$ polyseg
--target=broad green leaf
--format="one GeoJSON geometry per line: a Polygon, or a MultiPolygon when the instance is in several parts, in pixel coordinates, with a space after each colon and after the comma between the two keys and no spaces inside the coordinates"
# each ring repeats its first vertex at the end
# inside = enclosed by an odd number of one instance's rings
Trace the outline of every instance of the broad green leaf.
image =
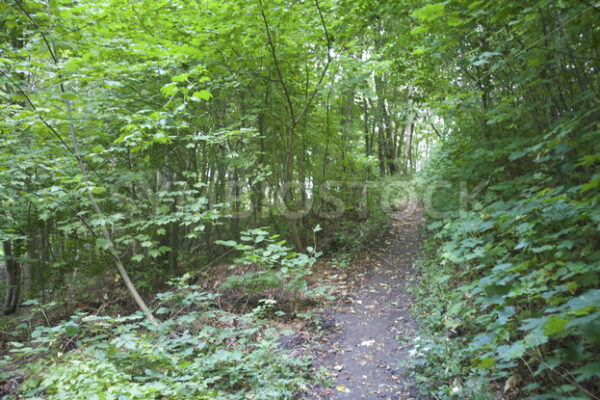
{"type": "Polygon", "coordinates": [[[106,250],[110,248],[111,244],[112,243],[108,240],[104,238],[97,238],[96,241],[96,246],[100,249],[106,250]]]}
{"type": "Polygon", "coordinates": [[[548,336],[563,332],[566,324],[570,321],[569,320],[552,315],[548,317],[548,318],[544,326],[544,334],[548,336]]]}
{"type": "Polygon", "coordinates": [[[208,90],[204,89],[200,91],[198,91],[193,93],[192,98],[194,100],[198,101],[202,100],[209,101],[212,96],[212,95],[208,90]]]}
{"type": "Polygon", "coordinates": [[[64,327],[66,335],[70,337],[74,337],[79,331],[80,330],[79,325],[73,322],[68,322],[64,327]]]}
{"type": "Polygon", "coordinates": [[[411,15],[421,20],[426,22],[430,22],[440,18],[444,15],[445,3],[434,3],[432,4],[428,4],[421,8],[414,11],[411,15]]]}

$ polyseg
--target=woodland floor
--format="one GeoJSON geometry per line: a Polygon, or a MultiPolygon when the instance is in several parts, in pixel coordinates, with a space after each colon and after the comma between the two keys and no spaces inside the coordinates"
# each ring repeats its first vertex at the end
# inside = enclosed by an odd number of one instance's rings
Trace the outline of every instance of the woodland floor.
{"type": "MultiPolygon", "coordinates": [[[[412,383],[403,362],[408,359],[417,326],[409,311],[413,301],[407,286],[414,271],[412,267],[418,256],[420,240],[417,228],[422,222],[421,210],[412,203],[408,203],[404,210],[392,216],[390,228],[375,245],[361,244],[361,252],[349,267],[344,268],[323,262],[315,273],[318,283],[335,287],[335,300],[324,308],[321,317],[322,322],[317,332],[306,323],[295,320],[280,327],[297,331],[295,335],[284,337],[281,341],[281,346],[291,350],[290,356],[313,354],[313,367],[318,371],[326,367],[330,379],[327,386],[316,386],[303,396],[308,399],[371,399],[422,400],[412,383]]],[[[230,271],[225,264],[207,278],[215,287],[230,271]]],[[[11,393],[16,393],[17,388],[3,388],[11,393]]],[[[208,282],[197,282],[202,286],[208,287],[208,282]]]]}
{"type": "Polygon", "coordinates": [[[409,203],[405,211],[397,213],[392,220],[392,228],[376,246],[370,248],[365,246],[363,254],[358,260],[359,266],[348,270],[344,286],[338,284],[340,294],[336,302],[324,312],[323,319],[326,332],[313,347],[314,367],[326,367],[333,380],[333,387],[315,387],[307,397],[311,399],[385,399],[404,400],[420,398],[407,375],[407,369],[401,363],[408,359],[416,325],[409,312],[413,300],[407,289],[408,279],[413,273],[412,266],[418,255],[419,243],[418,226],[421,221],[420,209],[409,203]]]}

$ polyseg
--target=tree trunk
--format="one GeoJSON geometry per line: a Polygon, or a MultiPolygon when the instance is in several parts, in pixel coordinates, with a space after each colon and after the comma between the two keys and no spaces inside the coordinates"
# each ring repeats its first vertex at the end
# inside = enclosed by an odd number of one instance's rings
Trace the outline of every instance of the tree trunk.
{"type": "Polygon", "coordinates": [[[386,173],[386,160],[388,152],[386,134],[385,100],[383,88],[383,78],[375,76],[375,86],[377,97],[377,108],[378,130],[378,153],[380,177],[385,177],[386,173]]]}
{"type": "Polygon", "coordinates": [[[364,135],[365,153],[366,157],[370,157],[369,129],[368,116],[368,109],[367,102],[365,98],[363,98],[363,108],[364,130],[364,135]]]}
{"type": "Polygon", "coordinates": [[[31,248],[26,253],[27,257],[27,261],[22,264],[23,276],[22,293],[24,299],[31,296],[33,288],[33,266],[32,264],[36,258],[35,252],[31,248]]]}
{"type": "Polygon", "coordinates": [[[6,293],[3,308],[3,314],[8,315],[14,313],[17,308],[19,300],[21,288],[21,272],[15,256],[13,253],[13,247],[10,241],[3,241],[3,248],[6,272],[6,293]]]}
{"type": "Polygon", "coordinates": [[[412,140],[414,129],[414,123],[411,123],[409,128],[409,132],[407,137],[406,140],[405,151],[403,163],[404,167],[403,168],[405,173],[408,173],[410,165],[411,153],[412,140]]]}
{"type": "Polygon", "coordinates": [[[378,128],[378,153],[379,167],[380,177],[384,179],[386,172],[384,156],[384,150],[385,142],[383,134],[383,130],[381,125],[379,125],[378,128]]]}

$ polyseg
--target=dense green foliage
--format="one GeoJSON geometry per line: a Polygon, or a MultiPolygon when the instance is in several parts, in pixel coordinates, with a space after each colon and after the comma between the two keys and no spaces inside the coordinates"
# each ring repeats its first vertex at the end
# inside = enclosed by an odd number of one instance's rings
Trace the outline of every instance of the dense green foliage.
{"type": "Polygon", "coordinates": [[[24,299],[30,315],[4,318],[13,353],[35,358],[39,352],[49,353],[30,369],[21,393],[59,398],[158,398],[158,392],[168,398],[292,398],[305,386],[306,361],[289,359],[278,368],[272,326],[283,311],[272,309],[276,290],[293,300],[321,295],[326,290],[308,286],[316,259],[323,251],[343,266],[386,221],[385,211],[403,205],[399,198],[419,193],[428,218],[415,309],[424,333],[414,342],[415,375],[422,391],[438,398],[492,398],[499,395],[545,399],[588,399],[600,392],[600,169],[600,5],[592,0],[299,1],[191,0],[3,0],[0,7],[0,237],[6,280],[3,313],[15,315],[24,299]],[[167,281],[189,272],[195,277],[218,262],[230,265],[230,275],[209,293],[179,280],[174,290],[147,304],[167,281]],[[76,315],[68,322],[50,326],[78,309],[103,310],[118,301],[124,314],[130,314],[134,303],[143,313],[124,318],[76,315]],[[215,308],[217,293],[235,293],[247,306],[231,314],[215,308]],[[123,286],[134,299],[124,301],[123,286]],[[45,328],[32,327],[41,316],[45,328]]]}
{"type": "Polygon", "coordinates": [[[43,360],[30,367],[35,376],[22,386],[23,398],[34,399],[48,398],[53,399],[155,399],[213,399],[217,398],[240,399],[290,399],[299,390],[305,389],[309,379],[304,373],[310,359],[286,357],[285,352],[277,348],[278,331],[265,324],[264,315],[273,306],[266,303],[257,307],[243,317],[218,310],[214,302],[215,296],[204,292],[186,282],[187,276],[174,282],[172,291],[162,293],[157,296],[156,314],[165,320],[157,325],[152,324],[140,314],[117,318],[76,315],[66,322],[50,328],[38,327],[32,334],[34,348],[17,347],[14,352],[21,356],[58,351],[56,360],[43,360]],[[81,346],[65,354],[60,354],[74,346],[81,346]],[[43,370],[43,375],[36,377],[43,370]]]}
{"type": "Polygon", "coordinates": [[[234,264],[230,268],[249,266],[252,270],[238,274],[230,275],[224,287],[235,289],[244,293],[253,293],[263,295],[268,288],[278,288],[296,293],[308,291],[306,276],[310,274],[313,265],[320,254],[315,252],[313,247],[308,248],[310,255],[293,253],[290,247],[285,246],[285,240],[275,242],[279,235],[270,235],[265,229],[255,229],[243,232],[240,238],[243,243],[238,244],[234,241],[224,242],[218,242],[242,251],[242,257],[234,259],[234,264]]]}
{"type": "Polygon", "coordinates": [[[140,288],[151,288],[199,263],[209,261],[223,251],[214,241],[238,239],[241,230],[269,225],[302,252],[312,240],[312,227],[320,223],[327,234],[337,230],[343,215],[365,222],[379,204],[380,188],[365,185],[372,178],[415,168],[418,143],[432,136],[427,129],[417,131],[408,104],[392,101],[403,92],[387,81],[386,63],[371,53],[382,41],[362,32],[366,23],[343,19],[351,7],[331,1],[269,5],[243,1],[220,2],[204,1],[160,2],[33,1],[9,0],[0,5],[3,30],[0,52],[2,136],[0,190],[2,205],[0,238],[25,270],[25,291],[42,294],[65,284],[73,274],[101,275],[116,255],[140,288]]]}
{"type": "Polygon", "coordinates": [[[424,382],[436,396],[477,398],[494,397],[486,379],[500,379],[499,391],[540,399],[588,399],[600,392],[600,254],[599,231],[600,90],[599,69],[600,15],[598,8],[584,2],[477,2],[452,1],[424,7],[413,13],[423,23],[415,34],[432,44],[419,51],[425,61],[445,60],[438,75],[426,78],[441,90],[433,91],[438,97],[432,104],[445,119],[449,136],[430,159],[421,179],[430,213],[421,284],[419,314],[424,316],[424,326],[436,336],[423,337],[417,352],[424,382]],[[431,198],[431,187],[437,187],[437,197],[431,198]]]}
{"type": "MultiPolygon", "coordinates": [[[[158,387],[168,386],[174,399],[189,385],[175,382],[174,370],[193,364],[187,377],[198,386],[196,397],[288,398],[301,387],[302,378],[290,378],[295,361],[281,370],[261,369],[276,356],[243,324],[231,332],[222,328],[215,343],[196,353],[189,349],[204,342],[207,331],[181,332],[176,317],[161,315],[150,301],[166,281],[189,271],[209,276],[214,265],[232,262],[231,276],[214,290],[249,305],[235,311],[241,320],[251,319],[257,301],[282,288],[294,307],[303,299],[323,294],[323,288],[308,289],[307,280],[321,251],[342,252],[386,222],[380,207],[384,187],[373,179],[416,170],[419,145],[432,141],[433,132],[415,125],[409,90],[390,81],[389,62],[377,53],[386,44],[377,32],[379,24],[375,15],[364,21],[352,4],[326,0],[310,2],[254,1],[5,0],[0,3],[0,238],[7,279],[3,310],[2,331],[12,350],[33,339],[32,353],[45,351],[49,372],[38,378],[38,370],[7,371],[2,377],[32,376],[21,391],[39,388],[41,396],[93,398],[101,392],[118,397],[128,384],[140,392],[122,395],[152,398],[158,387]],[[80,308],[87,313],[130,314],[134,303],[150,320],[132,323],[113,317],[97,326],[73,320],[85,332],[68,339],[64,349],[53,345],[65,339],[61,326],[50,327],[80,308]],[[222,335],[242,336],[246,347],[233,351],[222,335]],[[138,348],[128,350],[121,329],[129,330],[138,348]],[[258,390],[265,380],[277,387],[277,394],[258,390]],[[42,334],[41,324],[58,336],[42,334]],[[199,365],[217,355],[224,359],[199,365]],[[191,343],[177,342],[183,336],[191,343]]],[[[205,316],[207,329],[215,324],[215,317],[205,316]]],[[[4,367],[8,368],[15,361],[8,355],[4,367]]]]}

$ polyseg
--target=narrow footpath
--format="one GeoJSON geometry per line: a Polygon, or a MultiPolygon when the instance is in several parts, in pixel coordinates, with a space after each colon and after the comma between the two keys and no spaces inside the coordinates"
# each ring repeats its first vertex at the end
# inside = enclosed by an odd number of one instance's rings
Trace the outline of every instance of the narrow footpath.
{"type": "Polygon", "coordinates": [[[332,328],[329,334],[322,338],[319,351],[315,355],[316,367],[326,366],[335,383],[329,388],[315,388],[308,398],[315,399],[388,399],[399,400],[420,399],[406,372],[406,368],[401,362],[408,360],[416,324],[411,318],[409,311],[413,299],[407,289],[408,278],[413,274],[412,266],[418,255],[419,242],[418,227],[421,220],[420,210],[410,203],[405,210],[394,215],[392,229],[375,248],[364,247],[364,254],[361,263],[364,267],[349,273],[347,292],[330,311],[327,317],[332,328]]]}

